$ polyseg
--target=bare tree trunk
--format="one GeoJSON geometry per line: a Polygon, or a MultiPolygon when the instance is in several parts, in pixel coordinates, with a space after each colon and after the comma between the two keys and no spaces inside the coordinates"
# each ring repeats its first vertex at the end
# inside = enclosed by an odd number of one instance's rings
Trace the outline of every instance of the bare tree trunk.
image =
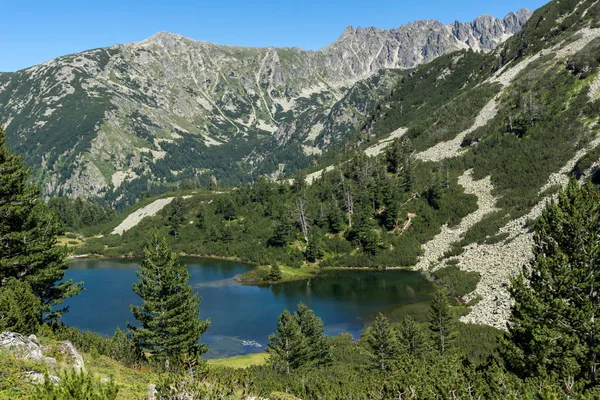
{"type": "Polygon", "coordinates": [[[353,206],[353,198],[351,193],[348,189],[345,194],[345,202],[348,218],[349,223],[349,227],[352,228],[352,224],[353,206]]]}
{"type": "Polygon", "coordinates": [[[298,200],[297,205],[297,209],[299,221],[304,238],[306,243],[308,244],[308,225],[306,213],[306,205],[307,201],[304,193],[303,196],[298,200]]]}

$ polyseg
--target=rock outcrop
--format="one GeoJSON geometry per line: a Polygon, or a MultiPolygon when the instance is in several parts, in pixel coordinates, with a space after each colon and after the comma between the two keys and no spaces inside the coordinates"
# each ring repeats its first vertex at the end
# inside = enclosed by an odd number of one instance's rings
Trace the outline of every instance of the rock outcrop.
{"type": "MultiPolygon", "coordinates": [[[[58,365],[56,358],[48,357],[43,353],[53,350],[53,346],[43,347],[35,335],[26,336],[13,332],[2,332],[0,335],[0,350],[4,349],[18,358],[42,363],[46,365],[48,370],[52,371],[57,369],[58,365]]],[[[85,367],[83,358],[70,341],[57,343],[56,349],[64,358],[61,362],[61,366],[66,366],[74,369],[79,372],[85,372],[85,367]]],[[[33,383],[44,383],[44,374],[38,371],[26,371],[23,376],[33,383]]],[[[59,378],[53,375],[48,376],[54,382],[60,382],[59,378]]]]}
{"type": "Polygon", "coordinates": [[[17,357],[27,360],[38,361],[45,363],[51,368],[56,368],[57,364],[56,359],[50,357],[46,357],[43,353],[42,348],[37,338],[33,335],[26,337],[18,333],[12,332],[2,332],[0,335],[0,349],[6,349],[17,357]]]}

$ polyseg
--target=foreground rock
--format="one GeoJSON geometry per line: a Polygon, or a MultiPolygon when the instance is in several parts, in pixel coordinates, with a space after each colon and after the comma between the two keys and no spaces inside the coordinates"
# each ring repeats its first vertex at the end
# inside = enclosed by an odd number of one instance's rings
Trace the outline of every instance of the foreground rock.
{"type": "Polygon", "coordinates": [[[49,357],[47,357],[43,354],[41,345],[35,335],[31,335],[27,338],[19,333],[11,332],[2,332],[0,335],[0,349],[5,349],[12,354],[19,358],[26,360],[38,361],[46,363],[52,369],[56,368],[57,364],[56,359],[49,357]]]}
{"type": "MultiPolygon", "coordinates": [[[[0,335],[0,350],[5,350],[19,359],[40,362],[46,365],[48,370],[52,371],[56,369],[58,365],[55,358],[45,356],[44,352],[50,351],[53,346],[43,347],[35,335],[26,336],[13,332],[2,332],[0,335]]],[[[70,341],[65,341],[56,345],[56,350],[63,356],[67,366],[72,368],[79,372],[85,372],[85,367],[83,358],[70,341]]],[[[25,371],[24,378],[33,383],[38,384],[43,383],[45,378],[44,374],[38,371],[25,371]]],[[[55,383],[61,382],[59,378],[50,374],[49,379],[55,383]]]]}
{"type": "Polygon", "coordinates": [[[58,351],[65,356],[69,363],[77,372],[85,372],[85,368],[83,359],[81,355],[77,351],[71,342],[66,341],[62,343],[58,346],[58,351]]]}

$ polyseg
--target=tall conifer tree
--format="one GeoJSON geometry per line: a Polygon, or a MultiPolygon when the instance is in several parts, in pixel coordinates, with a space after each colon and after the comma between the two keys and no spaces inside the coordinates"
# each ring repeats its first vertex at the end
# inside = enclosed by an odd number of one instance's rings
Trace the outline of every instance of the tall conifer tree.
{"type": "Polygon", "coordinates": [[[130,306],[133,316],[140,322],[141,327],[130,326],[134,340],[138,343],[143,350],[152,354],[153,359],[160,362],[180,359],[185,355],[198,358],[208,350],[208,345],[199,343],[201,336],[206,330],[210,324],[210,320],[205,321],[199,318],[199,306],[201,299],[192,289],[188,283],[189,273],[186,267],[168,247],[165,238],[154,235],[144,249],[144,258],[137,273],[140,278],[138,282],[133,284],[133,291],[142,298],[142,306],[130,306]]]}
{"type": "Polygon", "coordinates": [[[323,365],[331,363],[332,359],[331,350],[328,340],[324,332],[324,328],[323,321],[310,310],[304,303],[299,303],[297,311],[293,314],[299,325],[301,333],[304,335],[307,345],[306,362],[315,365],[323,365]]]}
{"type": "Polygon", "coordinates": [[[170,206],[170,214],[168,219],[170,226],[170,234],[176,237],[178,236],[181,225],[185,222],[185,216],[183,199],[180,197],[175,197],[170,206]]]}
{"type": "Polygon", "coordinates": [[[27,183],[29,171],[24,168],[21,158],[11,153],[6,144],[6,134],[0,127],[0,284],[6,283],[11,277],[28,283],[35,295],[40,298],[47,319],[54,320],[68,310],[64,308],[60,309],[54,308],[62,303],[64,299],[75,295],[81,291],[81,283],[76,284],[69,280],[61,282],[67,268],[66,249],[57,246],[57,236],[62,233],[62,226],[55,214],[49,211],[46,205],[39,197],[39,189],[27,183]]]}
{"type": "Polygon", "coordinates": [[[432,340],[435,346],[442,355],[446,354],[451,347],[455,338],[455,330],[453,317],[448,298],[447,291],[442,289],[436,292],[433,299],[428,313],[429,321],[429,326],[432,336],[432,340]]]}
{"type": "Polygon", "coordinates": [[[424,353],[427,347],[427,340],[421,329],[415,320],[411,316],[406,316],[399,327],[398,333],[398,337],[401,349],[407,354],[413,356],[418,356],[424,353]]]}
{"type": "Polygon", "coordinates": [[[366,331],[365,336],[370,352],[371,357],[375,366],[382,371],[390,370],[391,365],[397,358],[400,350],[397,335],[397,333],[388,320],[382,313],[378,313],[377,317],[371,326],[366,331]]]}
{"type": "Polygon", "coordinates": [[[296,318],[285,309],[278,318],[277,333],[269,335],[269,344],[266,350],[270,356],[270,362],[273,367],[280,372],[288,374],[294,369],[302,365],[305,361],[308,351],[306,338],[303,334],[296,318]]]}
{"type": "Polygon", "coordinates": [[[557,202],[553,201],[546,208],[537,222],[534,237],[533,257],[530,264],[524,267],[521,275],[512,280],[510,290],[514,303],[508,325],[508,332],[503,341],[504,358],[513,370],[523,376],[536,375],[540,376],[557,375],[564,382],[584,381],[596,385],[599,380],[598,366],[600,362],[600,248],[600,188],[591,184],[581,185],[573,178],[566,188],[559,193],[557,202]]]}

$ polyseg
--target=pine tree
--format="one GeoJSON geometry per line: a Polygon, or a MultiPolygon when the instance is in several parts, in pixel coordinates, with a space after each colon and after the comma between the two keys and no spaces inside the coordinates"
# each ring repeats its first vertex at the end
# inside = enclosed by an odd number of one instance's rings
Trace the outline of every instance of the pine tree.
{"type": "Polygon", "coordinates": [[[400,213],[400,202],[401,196],[396,186],[392,180],[386,179],[382,188],[382,193],[384,209],[381,217],[384,225],[389,231],[397,226],[400,213]]]}
{"type": "Polygon", "coordinates": [[[291,187],[292,192],[295,193],[299,193],[303,191],[306,187],[307,186],[306,181],[306,175],[303,170],[299,170],[294,173],[293,181],[291,187]]]}
{"type": "Polygon", "coordinates": [[[421,329],[413,318],[409,316],[406,316],[399,327],[398,333],[398,337],[401,349],[407,354],[411,356],[418,356],[424,353],[427,347],[427,340],[421,329]]]}
{"type": "Polygon", "coordinates": [[[387,170],[392,173],[397,173],[401,169],[401,165],[404,153],[402,143],[399,139],[395,139],[391,144],[385,151],[385,159],[387,166],[387,170]]]}
{"type": "Polygon", "coordinates": [[[220,240],[225,243],[229,243],[233,241],[234,239],[233,231],[231,227],[224,221],[223,220],[220,226],[220,240]]]}
{"type": "Polygon", "coordinates": [[[269,239],[268,242],[269,245],[279,247],[284,247],[292,237],[293,224],[292,223],[285,213],[284,213],[274,229],[273,234],[269,239]]]}
{"type": "Polygon", "coordinates": [[[276,282],[282,279],[282,273],[278,265],[276,264],[272,266],[271,267],[268,277],[268,280],[272,282],[276,282]]]}
{"type": "Polygon", "coordinates": [[[508,324],[508,332],[503,340],[502,350],[505,359],[512,370],[523,376],[536,375],[540,376],[557,375],[565,382],[583,381],[594,385],[598,383],[597,365],[600,361],[600,297],[598,290],[600,283],[600,189],[589,183],[581,187],[573,178],[564,190],[558,194],[558,200],[549,203],[537,222],[534,237],[533,257],[529,265],[523,267],[522,274],[511,281],[510,292],[514,300],[508,324]]]}
{"type": "Polygon", "coordinates": [[[454,320],[448,299],[447,291],[442,289],[437,291],[435,294],[428,312],[429,322],[429,326],[432,336],[432,340],[435,346],[442,355],[446,354],[450,349],[455,338],[455,333],[454,320]]]}
{"type": "Polygon", "coordinates": [[[170,232],[173,236],[177,237],[181,225],[185,222],[185,218],[183,200],[181,197],[175,197],[172,202],[170,208],[169,223],[171,228],[170,232]]]}
{"type": "Polygon", "coordinates": [[[5,282],[12,277],[27,282],[36,296],[41,300],[43,309],[48,320],[56,320],[68,309],[56,309],[64,300],[80,292],[82,283],[74,284],[72,280],[62,281],[67,266],[65,249],[56,245],[58,235],[62,233],[62,227],[56,215],[49,211],[45,203],[39,199],[39,190],[34,186],[27,184],[29,171],[24,168],[21,158],[11,153],[6,144],[6,134],[0,127],[0,283],[5,282]]]}
{"type": "Polygon", "coordinates": [[[314,365],[325,365],[332,362],[331,350],[327,336],[324,333],[323,321],[310,310],[304,303],[299,303],[297,310],[294,314],[294,318],[297,320],[300,330],[306,341],[307,346],[307,350],[305,359],[307,363],[314,365]]]}
{"type": "Polygon", "coordinates": [[[328,207],[327,218],[329,232],[336,234],[343,230],[344,222],[344,215],[342,211],[337,204],[333,203],[328,207]]]}
{"type": "Polygon", "coordinates": [[[233,221],[236,217],[236,208],[234,203],[232,199],[228,197],[220,197],[216,203],[216,213],[221,214],[226,221],[233,221]]]}
{"type": "Polygon", "coordinates": [[[28,283],[11,277],[4,286],[0,286],[0,331],[8,331],[17,332],[26,335],[36,333],[42,322],[42,305],[39,298],[33,293],[28,283]]]}
{"type": "Polygon", "coordinates": [[[321,245],[320,239],[316,230],[313,230],[306,249],[305,256],[308,262],[314,263],[323,256],[323,251],[321,245]]]}
{"type": "Polygon", "coordinates": [[[197,221],[196,223],[196,227],[200,230],[204,230],[206,227],[206,213],[204,209],[205,208],[200,208],[197,213],[196,216],[197,221]]]}
{"type": "Polygon", "coordinates": [[[383,314],[379,313],[371,326],[367,330],[365,337],[373,363],[380,371],[385,371],[389,369],[394,361],[398,358],[399,352],[399,345],[397,339],[397,333],[388,320],[383,314]]]}
{"type": "Polygon", "coordinates": [[[273,367],[280,372],[288,374],[294,369],[302,365],[306,357],[307,351],[307,346],[305,337],[302,333],[296,318],[295,318],[285,309],[278,318],[277,333],[269,335],[269,344],[266,350],[270,356],[270,362],[273,367]]]}
{"type": "Polygon", "coordinates": [[[208,345],[197,343],[210,324],[210,320],[203,321],[198,317],[201,299],[188,284],[189,274],[185,265],[178,260],[168,247],[165,239],[154,235],[144,249],[144,256],[137,274],[140,280],[132,285],[134,292],[142,298],[142,306],[129,306],[135,318],[140,322],[141,327],[130,326],[133,338],[144,351],[151,353],[152,359],[158,362],[169,362],[176,361],[185,355],[194,356],[199,360],[201,355],[208,350],[208,345]]]}

